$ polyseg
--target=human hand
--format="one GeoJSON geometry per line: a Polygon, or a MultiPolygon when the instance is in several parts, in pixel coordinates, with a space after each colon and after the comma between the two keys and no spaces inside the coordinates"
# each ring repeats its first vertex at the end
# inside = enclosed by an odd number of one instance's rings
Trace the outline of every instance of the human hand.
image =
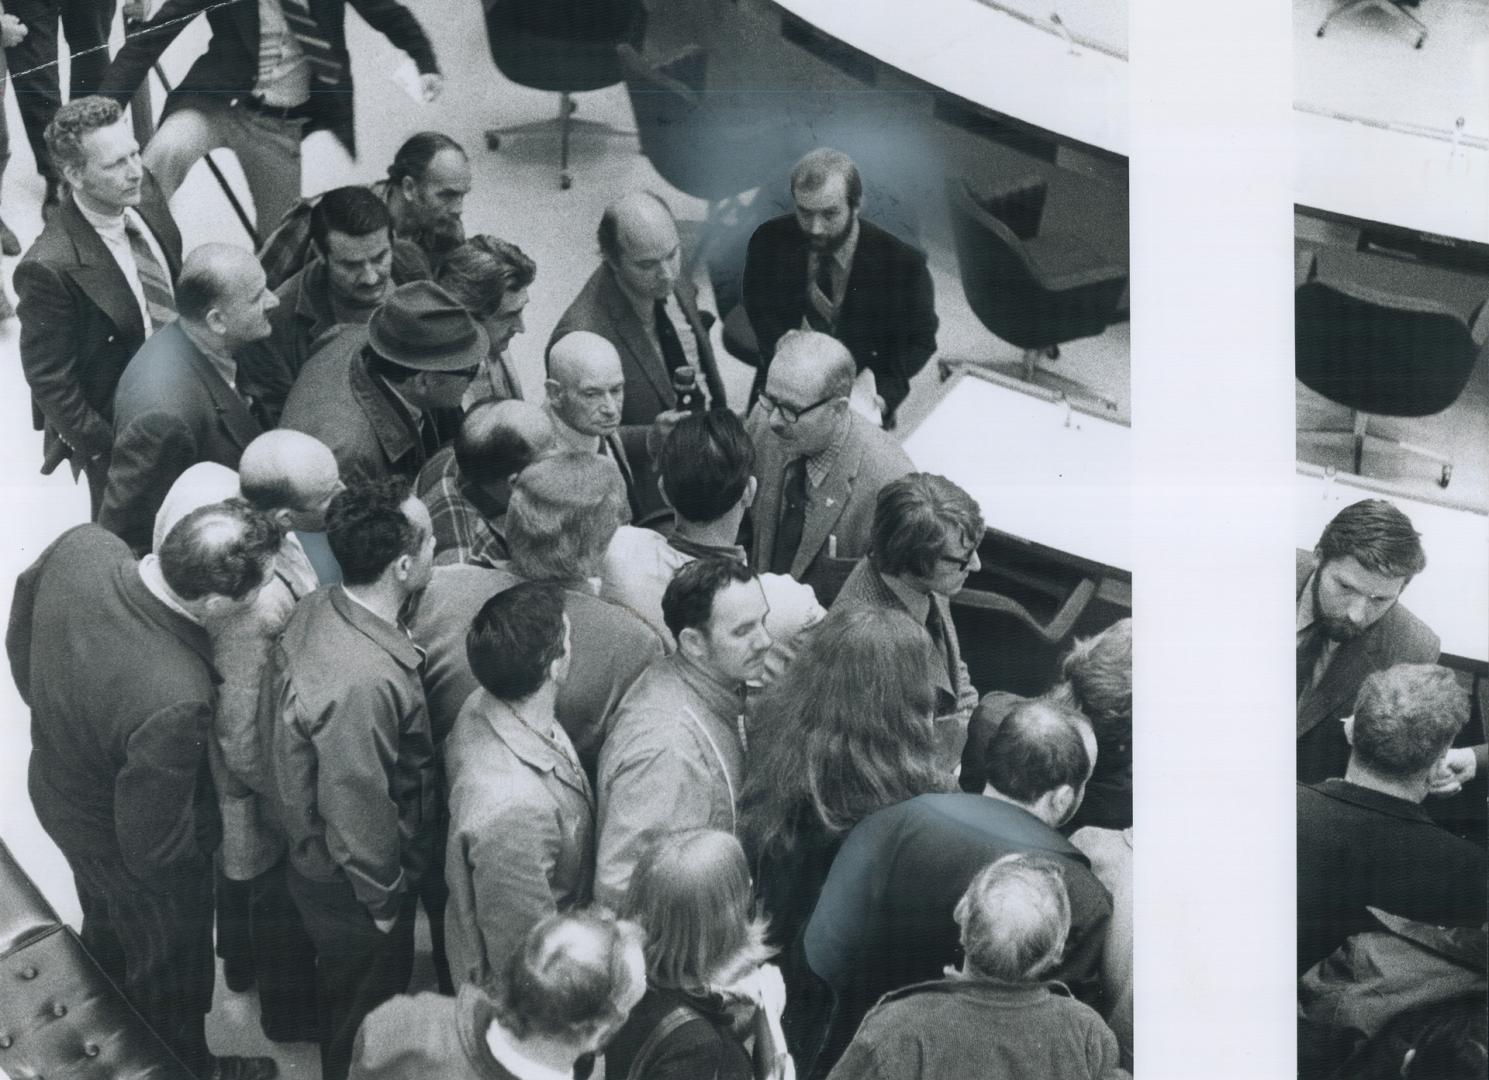
{"type": "Polygon", "coordinates": [[[28,27],[13,15],[0,13],[0,46],[8,48],[19,44],[28,34],[28,27]]]}
{"type": "Polygon", "coordinates": [[[443,76],[438,72],[422,74],[419,79],[419,83],[422,100],[426,103],[431,103],[438,99],[442,92],[443,86],[443,76]]]}
{"type": "Polygon", "coordinates": [[[1457,793],[1465,783],[1473,779],[1478,769],[1474,749],[1470,747],[1449,749],[1430,775],[1428,793],[1433,796],[1446,797],[1457,793]]]}
{"type": "Polygon", "coordinates": [[[673,409],[658,413],[646,435],[646,441],[648,452],[654,460],[658,457],[661,447],[667,436],[680,420],[692,414],[688,411],[673,409]]]}

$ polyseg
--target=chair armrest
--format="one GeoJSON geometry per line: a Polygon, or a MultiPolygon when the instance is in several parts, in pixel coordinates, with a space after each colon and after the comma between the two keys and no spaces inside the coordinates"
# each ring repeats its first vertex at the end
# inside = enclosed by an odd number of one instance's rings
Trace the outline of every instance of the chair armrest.
{"type": "Polygon", "coordinates": [[[1066,292],[1095,285],[1124,281],[1128,278],[1128,270],[1124,267],[1112,264],[1075,237],[1056,233],[1025,243],[1026,251],[1042,285],[1053,291],[1066,292]]]}
{"type": "Polygon", "coordinates": [[[1003,612],[1019,619],[1047,644],[1056,645],[1064,640],[1096,595],[1097,583],[1089,578],[1082,578],[1067,596],[1057,611],[1048,622],[1042,623],[1021,603],[999,593],[965,588],[952,599],[954,604],[982,610],[1003,612]]]}
{"type": "Polygon", "coordinates": [[[1477,348],[1482,349],[1489,341],[1489,300],[1480,304],[1470,322],[1470,333],[1471,339],[1477,348]]]}

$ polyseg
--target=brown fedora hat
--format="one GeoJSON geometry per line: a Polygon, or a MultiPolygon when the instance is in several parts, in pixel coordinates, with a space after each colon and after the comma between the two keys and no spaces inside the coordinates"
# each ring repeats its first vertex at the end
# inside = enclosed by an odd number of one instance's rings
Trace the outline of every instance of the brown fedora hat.
{"type": "Polygon", "coordinates": [[[398,287],[372,315],[368,332],[368,342],[380,356],[403,367],[418,371],[453,372],[475,367],[489,354],[489,340],[485,331],[465,309],[436,284],[426,281],[416,281],[398,287]]]}

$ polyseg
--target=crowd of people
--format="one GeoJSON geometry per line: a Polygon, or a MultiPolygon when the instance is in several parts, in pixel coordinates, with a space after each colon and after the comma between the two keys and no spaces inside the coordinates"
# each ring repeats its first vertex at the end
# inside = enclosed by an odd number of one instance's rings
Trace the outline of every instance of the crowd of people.
{"type": "MultiPolygon", "coordinates": [[[[509,353],[539,268],[514,242],[464,231],[472,169],[459,142],[431,130],[407,138],[380,181],[299,198],[299,138],[322,127],[350,145],[351,85],[340,2],[267,0],[246,7],[171,0],[44,122],[45,226],[16,269],[21,349],[47,473],[64,463],[89,487],[91,520],[60,535],[17,581],[7,638],[12,674],[32,715],[31,800],[75,876],[85,946],[189,1072],[206,1080],[274,1077],[274,1059],[214,1054],[205,1034],[219,960],[230,991],[254,991],[268,1040],[318,1043],[323,1078],[524,1077],[957,1077],[965,1075],[1116,1077],[1131,1069],[1131,626],[1127,619],[1076,642],[1050,692],[1026,701],[973,685],[950,600],[980,568],[984,509],[951,480],[917,471],[891,432],[911,378],[934,352],[937,317],[924,255],[858,216],[864,184],[852,159],[827,147],[806,154],[788,177],[795,209],[758,229],[743,266],[743,304],[761,348],[751,400],[730,404],[670,206],[646,190],[618,197],[596,223],[599,263],[548,337],[542,388],[522,385],[509,353]],[[230,146],[242,162],[264,239],[258,251],[215,242],[184,251],[169,199],[193,162],[212,146],[230,146]],[[212,38],[143,149],[122,107],[174,34],[205,9],[212,38]],[[409,996],[418,921],[428,922],[437,991],[409,996]]],[[[416,61],[427,96],[441,87],[428,38],[397,0],[350,0],[354,10],[416,61]]]]}
{"type": "Polygon", "coordinates": [[[1466,680],[1439,663],[1439,637],[1399,601],[1412,579],[1427,566],[1421,538],[1406,515],[1388,499],[1366,499],[1345,507],[1328,523],[1312,552],[1297,552],[1297,957],[1299,1008],[1299,1075],[1307,1080],[1381,1080],[1398,1077],[1478,1078],[1489,1068],[1485,999],[1486,883],[1488,879],[1481,784],[1476,805],[1468,814],[1450,812],[1447,800],[1486,771],[1485,731],[1468,723],[1473,708],[1466,680]]]}

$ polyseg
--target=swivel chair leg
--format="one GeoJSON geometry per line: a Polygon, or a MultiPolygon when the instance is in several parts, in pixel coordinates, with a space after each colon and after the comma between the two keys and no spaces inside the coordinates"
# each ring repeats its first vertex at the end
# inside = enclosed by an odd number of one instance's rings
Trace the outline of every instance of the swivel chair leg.
{"type": "Polygon", "coordinates": [[[1425,24],[1393,0],[1347,0],[1328,14],[1316,31],[1316,37],[1324,37],[1329,24],[1338,17],[1364,7],[1374,7],[1405,20],[1415,28],[1418,34],[1414,47],[1421,50],[1428,34],[1428,29],[1425,24]]]}

